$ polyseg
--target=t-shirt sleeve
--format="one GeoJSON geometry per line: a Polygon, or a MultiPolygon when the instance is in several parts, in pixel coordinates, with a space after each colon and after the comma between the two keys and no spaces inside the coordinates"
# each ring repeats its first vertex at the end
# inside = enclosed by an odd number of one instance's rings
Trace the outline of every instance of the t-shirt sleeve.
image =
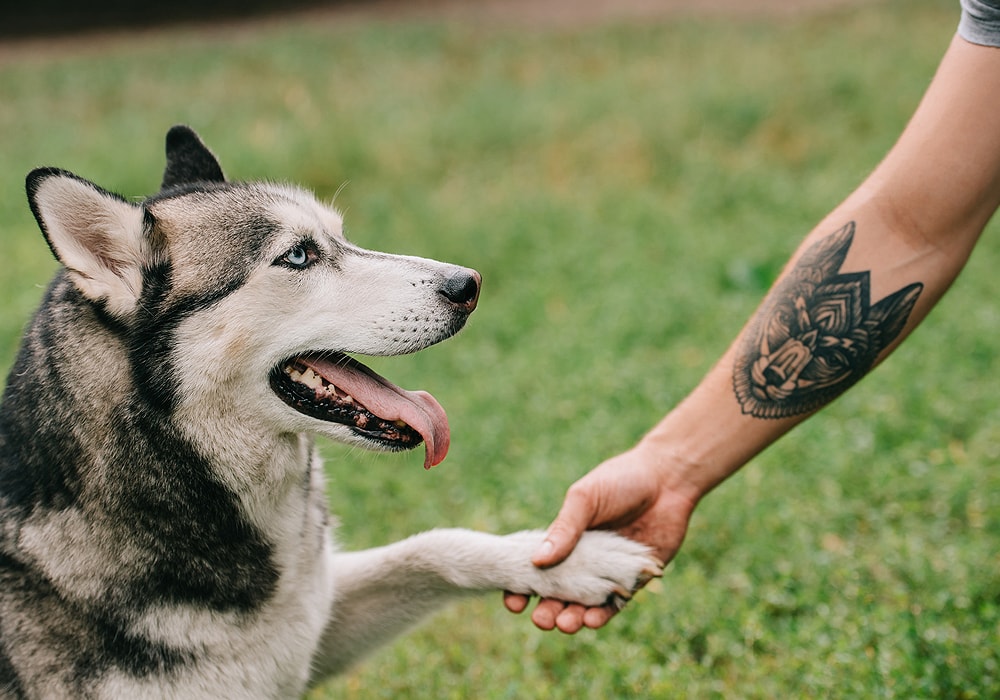
{"type": "Polygon", "coordinates": [[[962,12],[958,30],[960,36],[970,42],[982,45],[1000,47],[1000,0],[961,0],[962,12]]]}

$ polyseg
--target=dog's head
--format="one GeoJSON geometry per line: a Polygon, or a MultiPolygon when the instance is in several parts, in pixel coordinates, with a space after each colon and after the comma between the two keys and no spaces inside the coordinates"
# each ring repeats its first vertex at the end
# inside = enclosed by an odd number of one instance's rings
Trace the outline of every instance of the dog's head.
{"type": "Polygon", "coordinates": [[[447,451],[450,433],[443,409],[428,393],[403,391],[347,355],[353,353],[382,356],[414,352],[445,339],[460,330],[477,303],[481,280],[476,271],[430,260],[363,250],[345,240],[341,216],[302,189],[278,184],[227,182],[216,159],[189,127],[175,127],[167,134],[167,163],[160,192],[140,203],[130,202],[66,171],[40,168],[27,176],[30,205],[50,246],[76,288],[127,350],[134,378],[150,401],[166,408],[188,425],[224,416],[266,426],[275,432],[313,432],[367,448],[397,450],[427,444],[426,467],[441,462],[447,451]]]}

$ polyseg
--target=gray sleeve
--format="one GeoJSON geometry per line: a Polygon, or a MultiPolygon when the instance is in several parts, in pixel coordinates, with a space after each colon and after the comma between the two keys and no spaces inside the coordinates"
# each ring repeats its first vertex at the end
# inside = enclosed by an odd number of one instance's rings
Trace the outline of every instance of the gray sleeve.
{"type": "Polygon", "coordinates": [[[1000,47],[1000,0],[961,0],[962,12],[958,30],[960,36],[970,42],[982,45],[1000,47]]]}

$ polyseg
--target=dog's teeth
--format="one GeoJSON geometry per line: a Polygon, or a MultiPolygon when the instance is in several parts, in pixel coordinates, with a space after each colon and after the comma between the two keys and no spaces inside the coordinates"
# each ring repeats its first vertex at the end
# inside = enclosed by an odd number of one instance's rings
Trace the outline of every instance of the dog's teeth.
{"type": "Polygon", "coordinates": [[[308,369],[301,374],[300,382],[313,389],[318,390],[323,388],[323,379],[311,369],[308,369]]]}
{"type": "Polygon", "coordinates": [[[407,426],[406,422],[400,419],[394,421],[394,425],[401,428],[407,427],[407,426]]]}
{"type": "Polygon", "coordinates": [[[349,395],[345,395],[342,400],[347,403],[351,404],[355,403],[353,397],[349,395]]]}

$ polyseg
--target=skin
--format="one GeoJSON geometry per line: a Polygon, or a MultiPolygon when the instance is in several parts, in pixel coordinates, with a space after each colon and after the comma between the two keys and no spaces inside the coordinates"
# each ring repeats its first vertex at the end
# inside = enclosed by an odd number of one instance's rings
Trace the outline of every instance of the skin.
{"type": "MultiPolygon", "coordinates": [[[[539,568],[555,565],[568,555],[585,529],[610,529],[651,546],[665,564],[675,556],[684,539],[693,511],[703,497],[765,448],[841,394],[888,356],[928,314],[959,274],[1000,200],[1000,49],[976,45],[956,36],[951,42],[926,93],[896,144],[870,176],[808,234],[763,302],[722,357],[687,398],[672,410],[631,449],[598,465],[569,488],[564,503],[532,561],[539,568]],[[828,390],[820,397],[805,383],[785,385],[780,399],[764,396],[763,405],[737,389],[740,375],[746,388],[751,368],[779,367],[774,346],[760,343],[764,329],[781,327],[781,310],[795,309],[801,295],[789,281],[809,270],[810,261],[845,249],[834,236],[849,225],[854,230],[841,265],[831,265],[826,278],[866,278],[863,292],[875,355],[851,358],[828,390]],[[898,293],[904,302],[889,309],[885,325],[873,325],[878,303],[898,293]]],[[[584,627],[600,628],[615,614],[610,608],[582,606],[543,598],[530,615],[537,628],[573,634],[584,627]]],[[[503,600],[508,609],[519,614],[528,607],[529,598],[507,593],[503,600]]]]}

